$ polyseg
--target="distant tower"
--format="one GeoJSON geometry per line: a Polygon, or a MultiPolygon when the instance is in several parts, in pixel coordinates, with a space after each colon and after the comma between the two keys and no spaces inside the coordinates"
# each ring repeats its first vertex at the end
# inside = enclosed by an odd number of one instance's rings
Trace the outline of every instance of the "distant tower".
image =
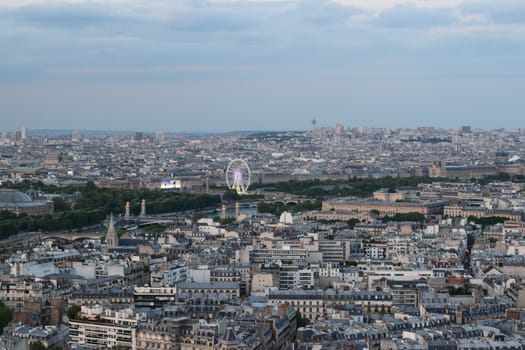
{"type": "Polygon", "coordinates": [[[21,131],[19,130],[15,130],[12,134],[11,138],[13,139],[11,140],[16,142],[21,140],[21,131]]]}
{"type": "Polygon", "coordinates": [[[71,135],[71,139],[73,142],[77,142],[79,141],[81,136],[80,131],[76,130],[74,130],[71,135]]]}
{"type": "Polygon", "coordinates": [[[155,133],[155,137],[158,142],[162,143],[164,140],[164,133],[162,131],[158,131],[155,133]]]}
{"type": "Polygon", "coordinates": [[[226,217],[226,206],[223,202],[222,207],[222,219],[225,219],[226,217]]]}
{"type": "Polygon", "coordinates": [[[21,130],[21,139],[24,140],[27,138],[27,129],[26,127],[22,127],[21,130]]]}
{"type": "Polygon", "coordinates": [[[235,217],[238,218],[239,216],[239,203],[237,200],[235,203],[235,217]]]}
{"type": "Polygon", "coordinates": [[[141,206],[140,217],[145,217],[146,215],[146,202],[144,198],[141,202],[141,206]]]}
{"type": "Polygon", "coordinates": [[[340,135],[344,134],[344,126],[341,124],[337,123],[335,128],[334,131],[335,135],[341,136],[340,135]]]}
{"type": "Polygon", "coordinates": [[[312,125],[312,129],[315,129],[316,127],[317,121],[315,117],[315,115],[311,121],[312,125]]]}
{"type": "Polygon", "coordinates": [[[111,212],[109,224],[106,236],[106,245],[109,247],[117,247],[119,244],[118,240],[118,236],[114,226],[113,214],[111,212]]]}
{"type": "Polygon", "coordinates": [[[125,205],[125,213],[124,215],[125,219],[129,219],[130,215],[130,204],[128,200],[125,205]]]}

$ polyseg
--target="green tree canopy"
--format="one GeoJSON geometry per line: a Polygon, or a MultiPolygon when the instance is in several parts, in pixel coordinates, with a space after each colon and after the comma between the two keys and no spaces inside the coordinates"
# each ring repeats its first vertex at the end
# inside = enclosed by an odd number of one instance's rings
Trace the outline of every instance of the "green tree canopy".
{"type": "Polygon", "coordinates": [[[53,199],[54,211],[57,212],[61,212],[66,211],[70,209],[70,207],[64,199],[65,198],[59,197],[54,197],[53,199]]]}
{"type": "Polygon", "coordinates": [[[403,222],[407,221],[412,222],[425,222],[425,217],[423,214],[415,212],[410,212],[412,213],[398,213],[391,217],[390,216],[386,216],[383,218],[383,222],[393,221],[398,222],[403,222]]]}
{"type": "Polygon", "coordinates": [[[297,310],[296,315],[297,328],[304,327],[312,323],[310,321],[308,318],[303,318],[300,312],[298,311],[297,310]]]}
{"type": "Polygon", "coordinates": [[[38,341],[30,344],[29,349],[32,350],[47,350],[47,348],[42,342],[38,341]]]}
{"type": "Polygon", "coordinates": [[[81,309],[82,308],[78,305],[72,304],[74,305],[72,305],[68,307],[66,315],[67,315],[69,319],[76,319],[81,309]]]}
{"type": "Polygon", "coordinates": [[[3,332],[4,327],[7,326],[12,319],[12,312],[1,300],[0,303],[0,334],[4,333],[3,332]]]}

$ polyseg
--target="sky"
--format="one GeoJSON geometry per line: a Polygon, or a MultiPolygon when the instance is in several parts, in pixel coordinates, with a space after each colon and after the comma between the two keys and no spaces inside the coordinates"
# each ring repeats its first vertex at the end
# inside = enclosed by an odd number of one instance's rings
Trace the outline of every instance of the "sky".
{"type": "Polygon", "coordinates": [[[458,128],[463,125],[486,129],[503,128],[511,130],[525,127],[525,0],[89,0],[0,0],[0,130],[30,129],[70,129],[184,132],[193,131],[218,132],[238,130],[308,130],[314,116],[318,126],[373,127],[404,127],[431,126],[442,128],[458,128]]]}

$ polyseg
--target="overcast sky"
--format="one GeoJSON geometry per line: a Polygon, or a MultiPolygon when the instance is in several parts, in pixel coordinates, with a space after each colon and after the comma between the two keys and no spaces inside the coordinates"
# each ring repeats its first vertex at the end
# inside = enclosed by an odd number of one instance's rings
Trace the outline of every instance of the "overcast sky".
{"type": "Polygon", "coordinates": [[[166,131],[307,130],[314,115],[320,126],[333,126],[338,122],[345,126],[398,127],[432,126],[455,129],[463,125],[485,128],[524,128],[525,121],[525,0],[126,0],[0,0],[0,130],[14,130],[24,126],[30,129],[78,129],[166,131]]]}

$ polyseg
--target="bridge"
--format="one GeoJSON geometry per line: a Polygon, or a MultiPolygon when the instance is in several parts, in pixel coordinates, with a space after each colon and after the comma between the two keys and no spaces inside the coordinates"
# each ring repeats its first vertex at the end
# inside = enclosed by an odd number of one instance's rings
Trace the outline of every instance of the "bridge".
{"type": "Polygon", "coordinates": [[[77,232],[59,232],[61,233],[55,232],[57,233],[50,233],[40,234],[40,240],[51,239],[60,239],[70,241],[85,239],[89,239],[94,240],[99,239],[103,236],[105,236],[105,233],[99,233],[77,232]]]}
{"type": "MultiPolygon", "coordinates": [[[[40,233],[39,236],[40,240],[51,239],[60,239],[68,241],[72,241],[84,239],[91,239],[95,240],[100,238],[106,235],[105,229],[101,232],[62,232],[40,233]]],[[[121,223],[132,224],[141,227],[151,225],[167,225],[171,224],[175,221],[164,217],[154,216],[146,216],[144,217],[131,217],[128,219],[120,218],[117,220],[121,223]]]]}
{"type": "Polygon", "coordinates": [[[144,217],[135,217],[123,218],[125,217],[118,218],[118,222],[123,223],[130,224],[134,224],[138,226],[145,226],[158,224],[159,225],[168,225],[174,223],[174,219],[169,219],[164,216],[148,216],[144,217]]]}
{"type": "Polygon", "coordinates": [[[280,203],[290,205],[294,205],[300,202],[306,198],[303,196],[297,195],[281,192],[264,192],[265,200],[266,201],[268,201],[276,203],[280,203]]]}

